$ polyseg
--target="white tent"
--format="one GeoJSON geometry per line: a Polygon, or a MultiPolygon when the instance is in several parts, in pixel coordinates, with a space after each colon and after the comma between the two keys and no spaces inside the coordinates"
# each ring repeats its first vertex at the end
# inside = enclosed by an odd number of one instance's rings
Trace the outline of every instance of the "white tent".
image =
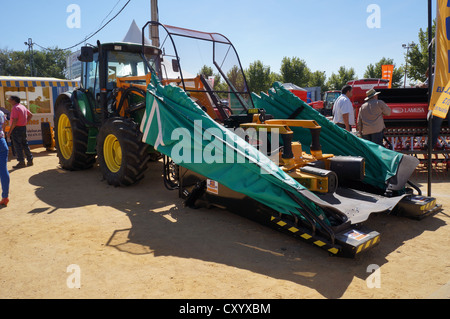
{"type": "MultiPolygon", "coordinates": [[[[134,20],[133,20],[127,33],[123,39],[123,42],[135,43],[142,44],[142,33],[141,31],[134,20]]],[[[145,45],[151,45],[151,41],[145,37],[144,36],[144,41],[145,45]]]]}

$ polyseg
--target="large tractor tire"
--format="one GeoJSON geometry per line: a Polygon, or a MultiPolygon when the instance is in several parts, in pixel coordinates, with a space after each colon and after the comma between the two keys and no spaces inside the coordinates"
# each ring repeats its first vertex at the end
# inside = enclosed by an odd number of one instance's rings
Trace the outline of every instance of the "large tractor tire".
{"type": "Polygon", "coordinates": [[[59,101],[55,106],[55,144],[60,164],[63,169],[70,170],[82,170],[90,168],[95,164],[95,155],[91,154],[86,154],[88,141],[88,128],[82,124],[75,111],[69,98],[66,98],[59,101]]]}
{"type": "Polygon", "coordinates": [[[97,137],[97,147],[98,161],[104,178],[110,185],[119,186],[128,186],[137,182],[143,178],[150,158],[148,151],[148,145],[142,142],[142,134],[139,129],[139,125],[130,119],[116,117],[108,120],[101,128],[97,137]]]}

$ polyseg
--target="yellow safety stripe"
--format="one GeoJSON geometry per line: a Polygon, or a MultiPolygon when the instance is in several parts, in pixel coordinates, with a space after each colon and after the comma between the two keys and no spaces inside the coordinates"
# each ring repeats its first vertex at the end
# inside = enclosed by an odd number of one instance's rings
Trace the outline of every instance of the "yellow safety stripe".
{"type": "Polygon", "coordinates": [[[368,249],[368,248],[373,246],[377,243],[379,242],[379,236],[376,236],[376,237],[368,241],[367,242],[360,245],[358,247],[356,252],[357,254],[364,250],[368,249]]]}
{"type": "Polygon", "coordinates": [[[278,218],[271,216],[271,221],[284,228],[288,230],[292,233],[301,237],[306,240],[310,240],[310,239],[314,240],[312,243],[322,248],[327,249],[330,253],[335,254],[339,253],[339,249],[328,244],[320,240],[313,238],[313,236],[307,233],[302,231],[298,228],[287,223],[278,218]]]}
{"type": "Polygon", "coordinates": [[[436,202],[436,200],[434,200],[429,203],[425,205],[423,205],[419,208],[422,210],[428,210],[435,206],[436,202]]]}

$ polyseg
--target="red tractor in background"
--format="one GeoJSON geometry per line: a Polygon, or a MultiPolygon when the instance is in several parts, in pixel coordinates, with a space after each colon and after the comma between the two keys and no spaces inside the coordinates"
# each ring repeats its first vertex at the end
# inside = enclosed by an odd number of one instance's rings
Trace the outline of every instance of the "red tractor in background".
{"type": "MultiPolygon", "coordinates": [[[[391,115],[384,117],[386,127],[385,136],[385,146],[396,151],[412,155],[425,154],[424,146],[427,142],[428,138],[428,123],[427,119],[428,109],[428,88],[388,88],[388,80],[380,79],[360,79],[347,82],[353,87],[352,103],[355,109],[355,116],[358,116],[359,109],[364,102],[367,90],[374,89],[380,93],[378,98],[384,101],[392,110],[391,115]]],[[[440,153],[444,162],[448,162],[448,154],[450,150],[450,128],[446,125],[442,125],[441,131],[437,144],[433,152],[437,158],[440,153]]]]}
{"type": "MultiPolygon", "coordinates": [[[[367,90],[374,89],[380,92],[379,99],[383,100],[392,110],[391,115],[384,117],[386,127],[385,136],[385,147],[399,152],[416,156],[420,154],[426,155],[424,147],[428,139],[428,123],[427,119],[428,109],[428,88],[389,88],[389,81],[385,79],[369,78],[350,81],[346,83],[353,87],[353,95],[351,99],[355,112],[356,119],[360,108],[365,101],[367,90]]],[[[445,121],[433,153],[439,159],[444,162],[450,164],[449,154],[450,152],[450,129],[445,121]]],[[[341,91],[338,90],[326,91],[322,100],[312,102],[308,104],[323,115],[328,117],[332,116],[332,112],[335,100],[340,96],[341,91]]],[[[293,87],[289,84],[285,87],[306,102],[306,90],[297,87],[293,87]]]]}
{"type": "Polygon", "coordinates": [[[315,101],[310,103],[309,105],[320,112],[322,115],[327,116],[331,116],[335,100],[341,95],[341,91],[337,90],[332,90],[330,91],[326,91],[324,94],[323,100],[315,101]]]}
{"type": "MultiPolygon", "coordinates": [[[[351,99],[355,112],[356,119],[360,108],[365,101],[367,90],[374,89],[380,93],[379,99],[385,101],[392,111],[391,115],[384,117],[386,127],[385,136],[385,147],[399,152],[416,156],[420,154],[426,155],[424,147],[428,139],[428,123],[427,119],[428,109],[428,88],[389,88],[389,81],[385,79],[369,78],[350,81],[346,83],[353,87],[353,95],[351,99]]],[[[450,152],[450,129],[445,121],[441,128],[440,136],[433,152],[436,158],[443,162],[450,164],[449,154],[450,152]]],[[[322,101],[316,101],[308,104],[323,115],[328,117],[332,116],[332,110],[336,99],[340,96],[341,92],[337,90],[325,92],[324,97],[322,101]]]]}
{"type": "Polygon", "coordinates": [[[307,103],[315,109],[325,116],[332,116],[332,110],[335,100],[341,95],[341,91],[337,90],[327,91],[324,94],[323,100],[319,100],[308,103],[307,90],[304,89],[294,84],[290,83],[284,83],[283,86],[306,103],[307,103]]]}

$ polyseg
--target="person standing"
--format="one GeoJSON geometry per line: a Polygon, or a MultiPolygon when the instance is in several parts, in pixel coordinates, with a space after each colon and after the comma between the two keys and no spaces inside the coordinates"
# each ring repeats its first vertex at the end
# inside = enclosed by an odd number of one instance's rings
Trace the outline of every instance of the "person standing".
{"type": "Polygon", "coordinates": [[[355,125],[355,120],[354,111],[352,103],[350,99],[353,93],[353,89],[350,85],[346,85],[342,88],[341,93],[342,93],[336,100],[333,107],[333,122],[340,127],[345,129],[351,133],[352,126],[355,125]]]}
{"type": "Polygon", "coordinates": [[[0,180],[2,188],[2,198],[0,202],[0,205],[7,206],[9,199],[9,192],[10,178],[7,166],[9,149],[6,141],[3,126],[6,121],[6,117],[4,113],[0,109],[0,180]]]}
{"type": "Polygon", "coordinates": [[[391,110],[384,101],[378,99],[378,95],[381,92],[377,92],[373,89],[369,89],[366,93],[365,103],[361,107],[359,111],[357,125],[357,129],[360,133],[362,137],[367,140],[371,141],[379,145],[383,145],[383,141],[385,125],[383,115],[389,116],[391,114],[391,110]]]}
{"type": "Polygon", "coordinates": [[[11,125],[10,129],[8,133],[8,137],[12,138],[12,142],[17,156],[18,164],[12,167],[16,169],[26,167],[24,159],[24,153],[27,159],[27,166],[33,166],[33,156],[30,150],[27,139],[27,130],[26,126],[32,117],[32,114],[24,105],[20,104],[20,98],[16,96],[12,96],[7,100],[12,106],[11,114],[10,117],[11,121],[11,125]]]}

